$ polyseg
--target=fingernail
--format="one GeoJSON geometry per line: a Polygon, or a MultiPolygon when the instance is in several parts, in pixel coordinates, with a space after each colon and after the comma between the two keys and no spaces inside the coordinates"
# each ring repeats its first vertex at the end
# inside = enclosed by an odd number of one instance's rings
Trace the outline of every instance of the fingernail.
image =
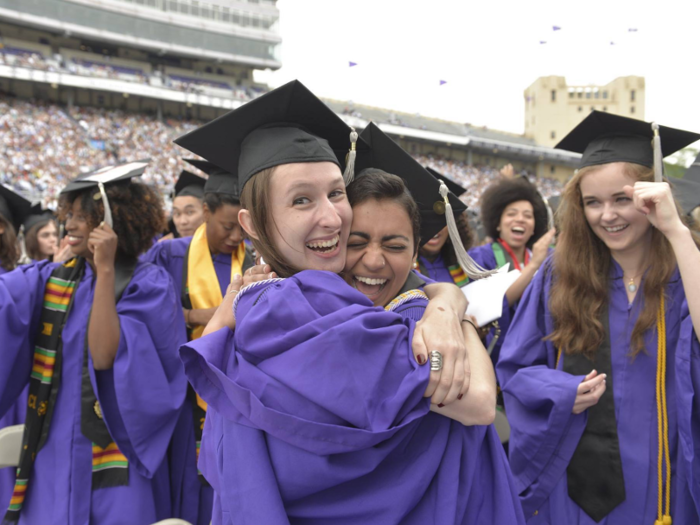
{"type": "Polygon", "coordinates": [[[460,400],[463,398],[463,394],[459,394],[457,399],[460,400]]]}
{"type": "Polygon", "coordinates": [[[241,275],[236,274],[235,276],[234,274],[233,280],[236,281],[240,281],[241,279],[241,275]]]}
{"type": "Polygon", "coordinates": [[[274,278],[275,275],[274,272],[272,272],[269,274],[269,278],[271,279],[274,278]]]}
{"type": "Polygon", "coordinates": [[[426,360],[425,356],[421,354],[420,353],[417,357],[417,361],[419,365],[421,365],[425,364],[426,360]]]}
{"type": "Polygon", "coordinates": [[[439,407],[437,408],[443,408],[444,406],[445,405],[441,403],[441,404],[436,405],[439,407]]]}

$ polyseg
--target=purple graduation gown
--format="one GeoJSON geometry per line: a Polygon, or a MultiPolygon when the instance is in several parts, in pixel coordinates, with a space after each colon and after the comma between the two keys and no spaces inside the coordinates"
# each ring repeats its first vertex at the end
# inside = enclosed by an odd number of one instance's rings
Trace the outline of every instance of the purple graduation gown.
{"type": "MultiPolygon", "coordinates": [[[[212,488],[202,484],[198,477],[195,440],[191,405],[187,402],[176,428],[175,436],[169,453],[174,459],[186,457],[186,459],[171,476],[173,491],[179,493],[180,508],[178,515],[187,521],[199,525],[206,525],[210,523],[214,496],[212,488]]],[[[144,259],[165,269],[171,277],[179,299],[182,293],[182,279],[186,253],[192,239],[192,236],[164,241],[156,244],[147,252],[144,259]]],[[[223,297],[231,280],[231,254],[219,254],[212,259],[223,297]]]]}
{"type": "MultiPolygon", "coordinates": [[[[74,303],[63,332],[63,357],[61,382],[48,439],[37,455],[20,518],[19,524],[76,525],[89,523],[146,525],[173,515],[169,481],[170,475],[166,452],[183,405],[187,382],[176,350],[184,341],[179,301],[165,271],[151,264],[139,263],[117,306],[120,324],[120,341],[113,369],[95,372],[90,359],[89,372],[109,432],[129,462],[129,485],[91,491],[92,444],[80,432],[80,395],[83,355],[89,314],[94,293],[94,274],[88,265],[75,294],[74,303]]],[[[0,417],[8,411],[28,383],[33,359],[33,341],[38,327],[46,282],[57,263],[41,262],[34,265],[24,266],[0,278],[0,338],[13,344],[4,346],[3,365],[0,369],[0,417]]]]}
{"type": "Polygon", "coordinates": [[[240,295],[236,310],[237,324],[235,334],[226,328],[183,346],[181,352],[191,384],[209,404],[199,466],[216,491],[213,524],[300,524],[323,523],[346,524],[415,524],[521,523],[520,511],[507,475],[500,442],[487,434],[486,426],[469,432],[459,423],[429,412],[429,400],[422,397],[429,377],[429,367],[416,364],[410,347],[415,321],[371,306],[371,302],[333,273],[306,270],[288,279],[256,285],[240,295]]]}
{"type": "MultiPolygon", "coordinates": [[[[572,415],[577,386],[584,376],[573,376],[563,371],[563,360],[555,370],[557,352],[551,343],[542,339],[554,329],[548,305],[552,270],[544,271],[550,263],[546,261],[524,294],[503,348],[497,370],[511,427],[510,450],[511,466],[529,524],[592,525],[596,523],[568,497],[566,469],[585,428],[587,414],[572,415]]],[[[613,388],[603,395],[614,395],[615,410],[626,494],[626,500],[601,521],[602,525],[653,524],[657,514],[657,414],[655,397],[657,342],[655,330],[649,330],[645,338],[647,348],[633,360],[629,358],[631,333],[641,309],[643,294],[639,292],[634,302],[629,306],[619,265],[613,263],[609,312],[613,388]]],[[[693,329],[678,270],[666,286],[667,392],[670,455],[672,464],[671,515],[674,523],[686,525],[700,524],[700,348],[693,329]]]]}
{"type": "Polygon", "coordinates": [[[420,265],[425,268],[428,274],[427,276],[434,281],[439,282],[451,283],[454,284],[454,280],[441,255],[439,253],[436,258],[432,261],[423,256],[419,256],[420,265]]]}

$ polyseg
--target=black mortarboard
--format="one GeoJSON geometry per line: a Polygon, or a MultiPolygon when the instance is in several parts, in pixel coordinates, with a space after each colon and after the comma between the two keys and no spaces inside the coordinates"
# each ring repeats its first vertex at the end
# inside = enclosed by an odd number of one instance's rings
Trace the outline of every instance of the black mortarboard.
{"type": "Polygon", "coordinates": [[[465,193],[467,189],[443,175],[434,169],[430,167],[426,166],[425,169],[432,175],[439,180],[443,180],[451,193],[458,197],[465,193]]]}
{"type": "Polygon", "coordinates": [[[27,214],[31,213],[31,202],[4,185],[0,183],[0,215],[13,225],[15,232],[19,232],[19,229],[23,222],[27,214]]]}
{"type": "Polygon", "coordinates": [[[230,173],[237,175],[241,190],[251,177],[262,170],[283,164],[328,161],[342,167],[351,144],[350,139],[352,129],[299,81],[292,81],[176,139],[175,143],[212,162],[230,173]]]}
{"type": "Polygon", "coordinates": [[[682,214],[690,214],[696,207],[700,206],[700,180],[695,180],[684,177],[682,178],[670,178],[668,179],[672,187],[672,191],[675,198],[682,209],[682,214]]]}
{"type": "Polygon", "coordinates": [[[686,171],[683,178],[700,182],[700,153],[696,159],[695,159],[693,163],[686,171]]]}
{"type": "Polygon", "coordinates": [[[208,178],[204,186],[204,194],[211,193],[223,194],[232,196],[238,200],[240,197],[240,189],[238,179],[235,175],[212,163],[204,160],[190,159],[185,159],[185,161],[207,174],[208,178]]]}
{"type": "Polygon", "coordinates": [[[204,195],[204,187],[207,179],[186,170],[182,170],[174,186],[173,194],[173,198],[190,196],[202,199],[204,195]]]}
{"type": "Polygon", "coordinates": [[[36,204],[31,207],[30,212],[25,218],[23,222],[24,232],[28,232],[33,226],[42,222],[47,221],[55,220],[55,215],[52,210],[45,209],[47,210],[42,209],[41,204],[36,204]]]}
{"type": "MultiPolygon", "coordinates": [[[[401,177],[419,208],[421,217],[420,245],[428,241],[447,225],[443,198],[439,194],[440,181],[435,178],[419,163],[383,132],[371,121],[360,136],[369,146],[369,150],[358,152],[355,165],[357,173],[366,168],[375,168],[401,177]]],[[[455,217],[466,210],[466,205],[453,195],[449,195],[450,201],[455,217]]]]}
{"type": "Polygon", "coordinates": [[[150,160],[140,160],[119,165],[107,166],[89,173],[81,175],[71,181],[62,189],[61,193],[66,193],[76,191],[80,191],[89,188],[98,187],[100,183],[107,184],[128,180],[142,175],[150,160]]]}
{"type": "Polygon", "coordinates": [[[120,182],[128,181],[143,174],[150,160],[146,160],[136,161],[123,164],[104,167],[95,171],[82,175],[71,181],[61,192],[61,194],[93,188],[99,188],[99,193],[95,194],[98,201],[101,197],[104,207],[104,222],[111,227],[113,227],[112,216],[108,198],[104,188],[105,185],[120,182]]]}
{"type": "MultiPolygon", "coordinates": [[[[654,154],[652,144],[654,134],[651,123],[599,111],[592,111],[586,118],[554,147],[557,148],[583,154],[579,168],[615,162],[626,162],[638,164],[651,168],[654,166],[654,154]]],[[[700,139],[700,134],[659,126],[662,158],[668,156],[700,139]]]]}

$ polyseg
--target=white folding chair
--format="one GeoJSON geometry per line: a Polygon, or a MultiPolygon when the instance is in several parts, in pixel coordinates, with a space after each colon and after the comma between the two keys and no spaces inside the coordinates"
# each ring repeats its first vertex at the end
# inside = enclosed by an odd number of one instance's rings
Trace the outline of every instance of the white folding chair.
{"type": "Polygon", "coordinates": [[[24,429],[24,425],[15,425],[0,429],[0,468],[11,467],[16,467],[19,465],[22,448],[22,441],[24,429]]]}

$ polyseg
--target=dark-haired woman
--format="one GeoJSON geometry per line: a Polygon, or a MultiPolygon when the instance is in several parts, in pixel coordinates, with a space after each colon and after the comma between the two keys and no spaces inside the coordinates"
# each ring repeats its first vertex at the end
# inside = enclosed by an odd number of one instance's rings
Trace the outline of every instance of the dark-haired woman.
{"type": "MultiPolygon", "coordinates": [[[[700,255],[696,241],[682,220],[667,183],[654,181],[651,124],[594,111],[559,146],[583,154],[581,168],[564,189],[557,217],[561,231],[553,257],[547,260],[523,296],[502,352],[497,371],[511,424],[510,461],[529,524],[564,523],[575,525],[670,524],[696,525],[700,523],[700,255]]],[[[661,139],[666,155],[698,139],[700,135],[661,127],[661,139]]]]}
{"type": "MultiPolygon", "coordinates": [[[[198,338],[220,304],[234,276],[240,276],[255,263],[243,240],[243,232],[238,222],[240,207],[238,184],[235,176],[225,172],[210,163],[192,160],[193,164],[210,175],[204,187],[204,222],[195,229],[194,235],[161,242],[153,246],[146,256],[147,260],[165,269],[171,277],[181,302],[190,341],[198,338]]],[[[194,524],[207,525],[211,520],[213,494],[210,486],[197,473],[196,458],[200,449],[201,438],[207,405],[189,388],[189,404],[183,412],[181,426],[186,430],[193,420],[195,424],[194,432],[177,431],[171,454],[183,453],[189,456],[180,480],[174,480],[173,486],[182,485],[182,510],[177,514],[194,524]]],[[[177,198],[195,200],[195,196],[183,196],[177,198]]]]}
{"type": "Polygon", "coordinates": [[[8,410],[28,383],[29,393],[24,444],[14,492],[5,520],[22,524],[148,524],[172,516],[173,502],[169,487],[170,465],[165,456],[185,398],[187,384],[175,349],[186,338],[178,300],[167,272],[153,265],[137,261],[139,254],[149,247],[163,220],[159,197],[145,185],[124,180],[111,181],[108,171],[71,183],[60,197],[60,218],[65,221],[68,240],[76,257],[63,264],[41,261],[0,277],[0,337],[13,343],[6,345],[0,375],[0,414],[8,410]],[[104,223],[107,200],[115,228],[104,223]],[[104,191],[97,188],[104,176],[104,191]]]}
{"type": "MultiPolygon", "coordinates": [[[[416,267],[422,274],[435,281],[453,283],[461,287],[467,284],[468,280],[457,260],[447,227],[446,227],[421,246],[417,260],[416,267]]],[[[456,218],[456,222],[462,243],[466,250],[470,249],[474,241],[474,235],[465,211],[456,218]]]]}
{"type": "MultiPolygon", "coordinates": [[[[488,187],[482,196],[481,203],[482,222],[487,235],[496,240],[492,243],[471,249],[469,253],[478,264],[487,269],[496,269],[508,264],[510,270],[520,270],[522,275],[509,287],[504,298],[503,315],[498,321],[501,336],[494,345],[491,355],[492,361],[496,363],[510,323],[522,294],[545,259],[555,233],[554,229],[548,231],[548,218],[546,205],[534,186],[523,178],[503,178],[488,187]]],[[[494,331],[486,338],[489,344],[494,335],[494,331]]]]}
{"type": "Polygon", "coordinates": [[[55,217],[50,212],[39,215],[31,216],[26,220],[24,225],[25,229],[24,238],[26,252],[28,257],[34,261],[51,260],[56,250],[58,243],[58,229],[55,217]]]}

